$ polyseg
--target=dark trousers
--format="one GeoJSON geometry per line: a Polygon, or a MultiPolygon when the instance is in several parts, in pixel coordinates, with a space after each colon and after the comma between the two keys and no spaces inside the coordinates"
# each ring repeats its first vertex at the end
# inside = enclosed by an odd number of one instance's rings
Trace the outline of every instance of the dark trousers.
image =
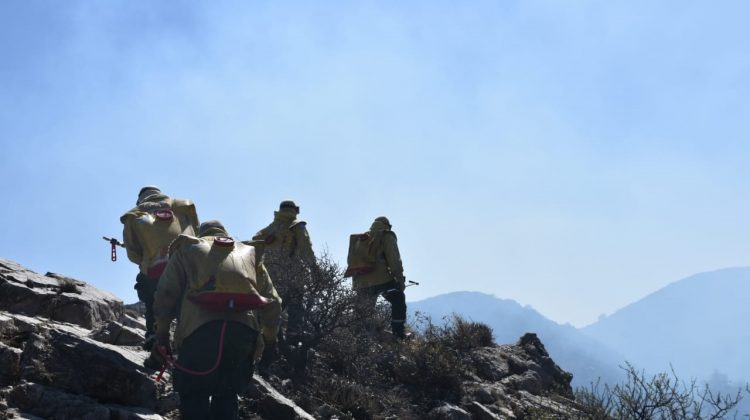
{"type": "Polygon", "coordinates": [[[237,394],[211,396],[209,401],[209,396],[201,393],[180,393],[180,410],[182,420],[234,420],[238,418],[238,401],[237,394]]]}
{"type": "Polygon", "coordinates": [[[277,291],[282,300],[282,308],[281,323],[279,331],[280,338],[284,337],[288,334],[294,335],[298,335],[302,333],[304,328],[304,307],[303,303],[304,289],[304,284],[310,281],[308,277],[309,273],[302,263],[291,259],[275,260],[270,258],[266,258],[268,254],[264,256],[266,263],[266,267],[277,291]]]}
{"type": "Polygon", "coordinates": [[[155,333],[153,307],[154,299],[154,295],[157,287],[158,279],[151,279],[145,275],[139,272],[136,278],[136,283],[134,287],[137,291],[138,299],[145,304],[146,337],[147,338],[155,333]]]}
{"type": "Polygon", "coordinates": [[[393,333],[402,334],[404,330],[407,309],[404,292],[399,287],[395,280],[384,284],[361,289],[357,290],[358,296],[374,308],[378,296],[381,295],[391,304],[391,325],[393,333]]]}
{"type": "MultiPolygon", "coordinates": [[[[219,367],[208,375],[195,375],[174,369],[174,388],[180,395],[180,410],[183,419],[211,419],[216,420],[237,419],[238,413],[237,395],[245,391],[251,379],[253,371],[253,358],[258,333],[246,325],[228,320],[224,340],[223,350],[219,367]]],[[[177,364],[194,371],[205,372],[214,366],[218,355],[220,334],[224,321],[212,321],[200,327],[183,341],[178,357],[177,364]]]]}

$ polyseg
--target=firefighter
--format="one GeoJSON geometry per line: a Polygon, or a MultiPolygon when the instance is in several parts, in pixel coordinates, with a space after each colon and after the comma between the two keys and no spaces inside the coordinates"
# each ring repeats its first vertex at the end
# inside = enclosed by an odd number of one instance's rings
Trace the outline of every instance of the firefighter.
{"type": "Polygon", "coordinates": [[[158,281],[168,261],[168,249],[171,242],[181,234],[196,235],[198,228],[198,218],[194,204],[190,200],[174,199],[164,194],[155,186],[145,186],[140,190],[135,207],[123,215],[120,219],[124,226],[123,231],[124,244],[129,260],[138,265],[139,269],[135,286],[139,300],[145,304],[146,331],[144,349],[149,350],[154,338],[153,300],[158,281]]]}
{"type": "Polygon", "coordinates": [[[156,292],[154,306],[157,342],[149,359],[151,363],[168,361],[174,366],[173,381],[175,390],[180,394],[180,410],[183,419],[236,419],[238,414],[238,394],[246,389],[252,376],[254,355],[257,339],[261,334],[267,348],[273,348],[278,331],[281,301],[258,255],[259,251],[249,243],[233,241],[220,221],[210,221],[201,225],[197,237],[182,235],[170,246],[170,259],[156,292]],[[170,327],[174,318],[178,319],[174,335],[174,348],[178,354],[176,361],[171,358],[170,327]]]}
{"type": "Polygon", "coordinates": [[[352,285],[364,304],[371,308],[375,306],[377,297],[381,295],[391,304],[391,328],[393,335],[399,338],[405,338],[406,305],[404,292],[406,281],[403,272],[403,267],[397,243],[397,238],[388,219],[382,216],[375,219],[368,231],[364,233],[351,235],[346,276],[353,276],[352,285]]]}

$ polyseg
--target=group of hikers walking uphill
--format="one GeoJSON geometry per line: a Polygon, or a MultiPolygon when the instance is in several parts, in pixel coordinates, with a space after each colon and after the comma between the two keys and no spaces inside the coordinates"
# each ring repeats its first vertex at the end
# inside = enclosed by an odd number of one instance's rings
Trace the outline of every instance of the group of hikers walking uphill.
{"type": "MultiPolygon", "coordinates": [[[[144,366],[163,372],[167,364],[174,367],[173,384],[180,397],[180,411],[183,419],[236,419],[238,414],[238,395],[249,385],[254,368],[264,369],[275,360],[278,340],[294,340],[302,334],[304,283],[292,273],[316,269],[316,260],[305,222],[297,218],[301,209],[292,201],[281,202],[272,222],[247,241],[234,240],[220,221],[214,219],[199,224],[196,208],[192,201],[170,198],[155,186],[146,186],[139,191],[136,206],[123,215],[123,244],[131,261],[140,267],[135,286],[139,300],[145,304],[146,332],[143,349],[152,351],[144,366]]],[[[391,333],[398,339],[405,338],[406,307],[404,291],[406,284],[395,234],[387,217],[377,217],[367,232],[350,235],[347,276],[352,278],[352,283],[361,304],[374,307],[379,295],[391,303],[391,333]]]]}

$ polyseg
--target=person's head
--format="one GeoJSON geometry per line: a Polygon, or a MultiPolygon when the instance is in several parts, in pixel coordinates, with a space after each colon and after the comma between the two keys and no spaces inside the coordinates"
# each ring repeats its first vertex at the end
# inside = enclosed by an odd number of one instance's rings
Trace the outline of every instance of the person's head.
{"type": "Polygon", "coordinates": [[[156,186],[150,185],[146,186],[145,186],[139,191],[137,200],[136,205],[140,204],[148,197],[152,195],[159,194],[161,194],[161,190],[156,186]]]}
{"type": "Polygon", "coordinates": [[[381,216],[376,218],[371,226],[370,230],[373,231],[387,230],[391,230],[392,227],[388,219],[384,216],[381,216]]]}
{"type": "Polygon", "coordinates": [[[290,213],[299,214],[300,208],[296,205],[294,201],[290,200],[285,200],[280,203],[279,208],[279,212],[286,213],[290,213]]]}
{"type": "Polygon", "coordinates": [[[220,221],[216,220],[210,220],[202,223],[199,227],[198,235],[199,237],[212,236],[229,236],[224,226],[220,221]]]}

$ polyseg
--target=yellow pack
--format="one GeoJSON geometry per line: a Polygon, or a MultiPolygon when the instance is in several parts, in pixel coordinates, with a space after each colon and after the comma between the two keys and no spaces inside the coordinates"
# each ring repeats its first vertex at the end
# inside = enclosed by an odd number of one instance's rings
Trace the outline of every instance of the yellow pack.
{"type": "Polygon", "coordinates": [[[345,277],[351,277],[355,275],[362,275],[372,272],[375,268],[377,258],[377,254],[374,252],[371,235],[367,233],[350,234],[349,249],[347,260],[348,267],[345,273],[345,277]]]}
{"type": "Polygon", "coordinates": [[[266,305],[270,300],[263,297],[257,292],[256,254],[255,248],[226,237],[216,237],[196,238],[183,235],[179,239],[186,238],[191,244],[188,250],[189,258],[195,265],[197,274],[189,279],[190,284],[187,285],[187,299],[206,310],[215,311],[232,311],[239,312],[253,310],[266,305]]]}
{"type": "Polygon", "coordinates": [[[168,261],[168,249],[171,242],[181,234],[183,233],[183,227],[171,208],[167,207],[163,207],[148,211],[138,211],[135,217],[134,226],[144,253],[144,259],[147,264],[146,273],[149,278],[159,279],[168,261]]]}

